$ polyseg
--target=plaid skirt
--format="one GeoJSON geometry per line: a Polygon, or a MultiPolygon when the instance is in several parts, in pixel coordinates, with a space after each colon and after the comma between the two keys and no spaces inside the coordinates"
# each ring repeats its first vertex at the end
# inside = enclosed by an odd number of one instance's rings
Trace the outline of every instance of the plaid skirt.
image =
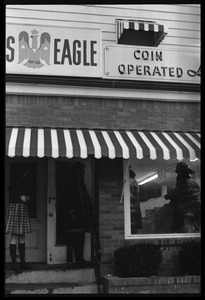
{"type": "Polygon", "coordinates": [[[31,233],[31,225],[28,211],[27,206],[25,203],[11,203],[7,211],[7,216],[6,233],[9,233],[19,235],[27,233],[31,233]]]}

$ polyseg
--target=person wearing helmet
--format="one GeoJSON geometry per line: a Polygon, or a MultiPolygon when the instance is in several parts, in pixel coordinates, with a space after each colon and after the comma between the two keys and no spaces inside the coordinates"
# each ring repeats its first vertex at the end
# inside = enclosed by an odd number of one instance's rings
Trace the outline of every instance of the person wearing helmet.
{"type": "Polygon", "coordinates": [[[191,178],[191,174],[196,173],[184,162],[180,162],[176,164],[176,169],[175,171],[177,174],[175,189],[163,197],[167,200],[171,200],[170,204],[173,208],[173,221],[172,232],[180,233],[183,232],[199,232],[201,223],[200,218],[200,188],[197,182],[196,182],[191,178]]]}

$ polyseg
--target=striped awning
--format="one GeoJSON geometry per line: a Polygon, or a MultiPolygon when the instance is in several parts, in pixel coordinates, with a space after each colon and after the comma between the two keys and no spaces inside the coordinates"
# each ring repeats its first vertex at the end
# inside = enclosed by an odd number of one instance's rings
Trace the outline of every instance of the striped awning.
{"type": "Polygon", "coordinates": [[[6,155],[10,157],[18,156],[27,157],[54,157],[52,158],[64,157],[71,158],[76,157],[80,157],[84,159],[91,155],[98,159],[102,157],[108,157],[112,159],[119,157],[126,159],[133,157],[140,159],[147,157],[154,160],[160,158],[167,160],[173,158],[180,160],[184,158],[189,158],[193,160],[200,157],[200,134],[191,132],[158,132],[150,131],[116,130],[99,130],[56,128],[16,128],[6,127],[6,155]]]}
{"type": "Polygon", "coordinates": [[[117,29],[118,41],[119,43],[136,44],[142,44],[140,40],[140,39],[146,42],[146,38],[148,42],[144,44],[149,46],[149,43],[154,43],[154,46],[158,46],[163,39],[164,39],[168,32],[168,28],[164,25],[158,24],[155,22],[140,21],[128,20],[117,20],[117,29]],[[134,33],[135,31],[135,36],[128,35],[128,32],[129,34],[131,29],[134,33]]]}

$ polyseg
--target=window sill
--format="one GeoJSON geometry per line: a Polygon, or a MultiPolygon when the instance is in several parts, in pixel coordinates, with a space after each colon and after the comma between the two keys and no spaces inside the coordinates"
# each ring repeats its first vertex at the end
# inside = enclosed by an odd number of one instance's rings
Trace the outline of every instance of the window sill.
{"type": "Polygon", "coordinates": [[[150,234],[126,235],[125,238],[127,240],[134,240],[157,239],[170,239],[192,238],[201,238],[201,233],[174,233],[172,234],[150,234]]]}

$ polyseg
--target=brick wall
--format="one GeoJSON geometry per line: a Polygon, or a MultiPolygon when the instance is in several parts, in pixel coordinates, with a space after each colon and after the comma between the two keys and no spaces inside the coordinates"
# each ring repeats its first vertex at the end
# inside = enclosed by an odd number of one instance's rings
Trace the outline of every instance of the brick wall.
{"type": "Polygon", "coordinates": [[[33,126],[58,127],[91,128],[130,129],[151,130],[199,131],[200,127],[200,104],[194,103],[188,103],[147,101],[104,99],[56,97],[36,96],[26,96],[6,95],[6,126],[33,126]]]}
{"type": "Polygon", "coordinates": [[[200,285],[201,281],[200,276],[189,276],[167,277],[133,278],[120,278],[113,276],[109,277],[105,276],[102,276],[103,293],[108,294],[200,294],[200,285]]]}
{"type": "Polygon", "coordinates": [[[124,207],[123,203],[120,203],[120,199],[122,191],[122,184],[123,180],[122,175],[122,159],[118,159],[112,160],[105,158],[98,161],[99,177],[99,217],[100,237],[101,249],[102,253],[101,270],[102,274],[113,272],[113,253],[115,249],[121,246],[125,242],[124,237],[124,207]]]}

